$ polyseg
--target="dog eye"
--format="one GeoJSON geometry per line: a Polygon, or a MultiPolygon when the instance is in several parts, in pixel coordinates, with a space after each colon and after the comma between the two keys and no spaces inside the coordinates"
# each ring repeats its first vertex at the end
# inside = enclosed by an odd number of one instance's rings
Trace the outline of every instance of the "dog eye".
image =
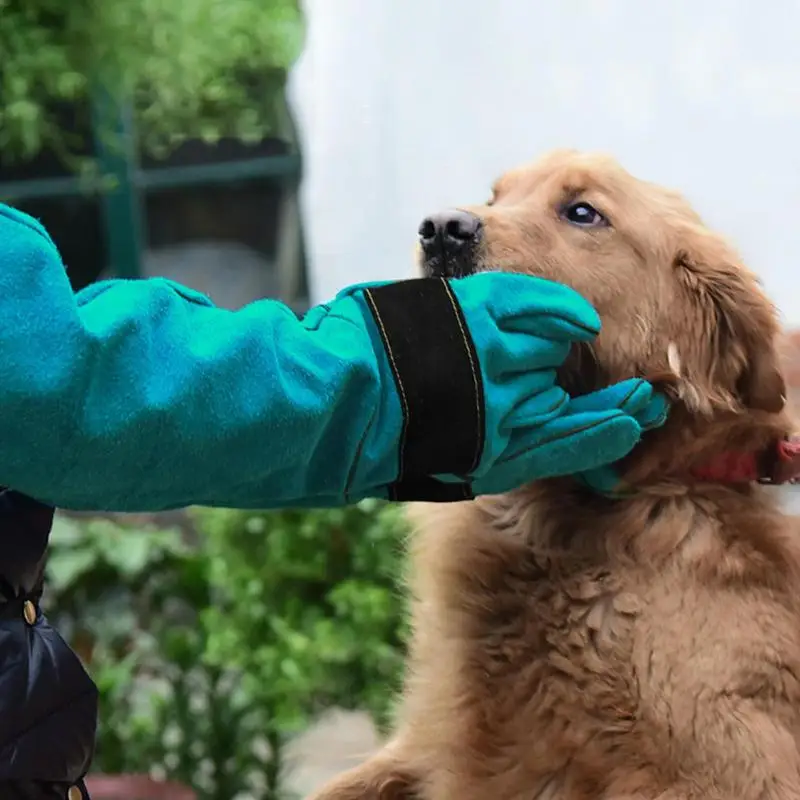
{"type": "Polygon", "coordinates": [[[564,219],[572,224],[584,227],[598,227],[608,225],[608,222],[604,216],[592,206],[585,202],[578,202],[570,205],[564,208],[562,215],[564,219]]]}

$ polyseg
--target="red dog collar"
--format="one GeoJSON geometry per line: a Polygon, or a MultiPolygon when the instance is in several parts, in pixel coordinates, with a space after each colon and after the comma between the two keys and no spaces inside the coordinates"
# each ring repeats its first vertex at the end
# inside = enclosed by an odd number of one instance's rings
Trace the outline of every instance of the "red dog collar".
{"type": "Polygon", "coordinates": [[[800,483],[800,437],[793,437],[777,441],[765,451],[750,453],[727,452],[692,470],[692,476],[701,481],[724,483],[746,483],[753,482],[775,485],[800,483]]]}

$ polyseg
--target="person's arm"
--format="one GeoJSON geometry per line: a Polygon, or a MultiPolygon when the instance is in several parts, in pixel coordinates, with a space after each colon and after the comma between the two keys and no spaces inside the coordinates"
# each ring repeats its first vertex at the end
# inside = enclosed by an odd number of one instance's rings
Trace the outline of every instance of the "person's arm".
{"type": "Polygon", "coordinates": [[[246,507],[279,505],[319,495],[343,496],[362,435],[385,402],[373,347],[366,329],[340,317],[321,318],[302,325],[287,307],[272,301],[259,301],[236,313],[214,307],[204,296],[165,280],[101,282],[73,295],[58,254],[44,230],[26,216],[2,208],[0,228],[0,483],[57,506],[76,509],[156,510],[201,503],[246,507]]]}
{"type": "Polygon", "coordinates": [[[577,434],[587,446],[584,455],[576,454],[574,437],[567,442],[572,460],[554,457],[548,426],[569,406],[567,395],[554,385],[555,372],[574,340],[592,339],[600,325],[592,308],[570,290],[528,277],[486,274],[456,282],[422,280],[347,290],[328,305],[312,309],[302,322],[282,304],[264,299],[235,312],[216,308],[202,295],[163,279],[102,282],[73,295],[57,250],[43,228],[28,216],[0,205],[0,484],[55,505],[73,509],[156,510],[199,504],[250,507],[342,504],[368,496],[428,500],[459,500],[475,491],[502,491],[557,470],[578,472],[626,455],[641,433],[633,410],[615,401],[592,417],[555,429],[556,439],[577,434]],[[543,431],[548,446],[537,462],[535,450],[543,431]],[[458,475],[444,483],[429,476],[458,475]]]}

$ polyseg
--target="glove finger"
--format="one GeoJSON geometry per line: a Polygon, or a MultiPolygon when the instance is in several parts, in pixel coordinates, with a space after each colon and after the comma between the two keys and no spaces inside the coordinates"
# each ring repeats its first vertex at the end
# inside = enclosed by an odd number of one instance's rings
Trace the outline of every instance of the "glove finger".
{"type": "Polygon", "coordinates": [[[550,310],[534,306],[532,302],[530,308],[513,317],[507,317],[502,320],[498,320],[499,327],[506,332],[514,332],[531,334],[555,342],[559,341],[567,343],[592,341],[599,334],[599,324],[595,325],[591,320],[582,320],[576,315],[569,316],[565,314],[560,315],[550,310]]]}
{"type": "Polygon", "coordinates": [[[659,427],[665,423],[669,412],[669,404],[667,399],[662,393],[654,393],[649,402],[641,411],[633,415],[636,419],[643,431],[648,431],[659,427]]]}
{"type": "Polygon", "coordinates": [[[524,275],[534,284],[520,293],[519,300],[523,304],[513,313],[509,313],[502,318],[501,327],[506,330],[531,333],[556,341],[590,341],[596,337],[601,327],[601,321],[596,311],[587,300],[567,286],[543,279],[524,275]]]}
{"type": "MultiPolygon", "coordinates": [[[[500,329],[532,334],[556,341],[591,341],[599,332],[601,324],[599,316],[590,303],[579,294],[567,286],[534,276],[499,272],[486,272],[460,280],[481,282],[485,294],[482,299],[477,291],[471,293],[472,301],[484,299],[500,329]]],[[[458,296],[458,281],[453,281],[452,285],[458,296]]],[[[470,290],[477,288],[474,282],[470,290]]]]}
{"type": "Polygon", "coordinates": [[[654,394],[649,403],[639,412],[633,415],[643,431],[650,431],[655,428],[659,428],[666,422],[669,415],[669,402],[663,394],[654,394]]]}
{"type": "Polygon", "coordinates": [[[643,379],[633,378],[584,396],[572,399],[568,412],[599,411],[615,407],[636,418],[642,430],[649,430],[663,424],[668,415],[668,402],[665,396],[654,391],[652,385],[643,379]]]}
{"type": "Polygon", "coordinates": [[[556,374],[549,372],[531,374],[539,376],[552,376],[548,386],[544,386],[536,392],[529,392],[507,415],[502,421],[501,430],[536,428],[561,414],[568,406],[570,399],[568,394],[560,387],[554,384],[556,374]]]}
{"type": "Polygon", "coordinates": [[[570,346],[569,342],[555,342],[531,335],[514,332],[503,332],[485,351],[485,367],[488,373],[499,377],[508,376],[512,377],[533,370],[552,369],[559,368],[569,353],[570,346]]]}
{"type": "Polygon", "coordinates": [[[485,475],[474,479],[472,485],[473,492],[477,495],[503,493],[537,480],[579,474],[586,482],[600,490],[610,492],[619,484],[613,468],[607,465],[609,460],[616,460],[632,448],[638,439],[638,427],[633,419],[618,412],[611,412],[614,416],[598,421],[575,441],[565,437],[544,442],[532,438],[524,445],[521,436],[516,443],[520,448],[515,456],[497,464],[485,475]],[[587,465],[592,465],[586,473],[587,465]]]}
{"type": "Polygon", "coordinates": [[[528,459],[549,475],[562,475],[582,472],[612,463],[626,456],[638,442],[641,436],[641,428],[634,418],[617,409],[601,412],[588,412],[576,414],[563,414],[536,428],[515,431],[510,438],[508,446],[498,461],[503,464],[521,459],[528,459]]]}
{"type": "Polygon", "coordinates": [[[570,404],[570,411],[577,413],[615,409],[620,409],[629,414],[634,414],[644,409],[651,399],[653,392],[652,386],[645,380],[638,378],[632,378],[580,397],[573,398],[570,404]]]}

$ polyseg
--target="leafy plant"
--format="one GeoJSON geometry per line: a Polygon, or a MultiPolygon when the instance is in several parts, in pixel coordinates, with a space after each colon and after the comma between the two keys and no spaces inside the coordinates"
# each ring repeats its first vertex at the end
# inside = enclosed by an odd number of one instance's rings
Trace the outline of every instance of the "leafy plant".
{"type": "Polygon", "coordinates": [[[179,531],[129,527],[105,520],[75,521],[59,517],[52,533],[45,594],[45,608],[52,622],[72,644],[94,677],[100,691],[101,711],[100,732],[95,768],[105,772],[148,771],[153,768],[182,774],[198,764],[185,753],[183,737],[171,730],[177,722],[178,728],[201,730],[204,716],[190,713],[189,684],[201,684],[195,693],[201,694],[207,679],[197,667],[202,661],[205,639],[197,624],[197,609],[210,602],[206,556],[187,545],[179,531]]]}
{"type": "Polygon", "coordinates": [[[285,797],[284,746],[321,711],[332,706],[369,710],[380,725],[388,719],[403,660],[404,607],[398,592],[404,525],[400,509],[367,502],[344,510],[300,512],[193,511],[197,540],[192,545],[182,531],[134,527],[102,520],[77,521],[60,518],[52,536],[45,601],[49,616],[79,651],[99,686],[101,699],[100,728],[95,770],[107,772],[151,772],[190,784],[207,800],[229,800],[242,792],[266,800],[285,797]]]}
{"type": "Polygon", "coordinates": [[[234,665],[246,676],[250,693],[270,708],[271,728],[280,733],[302,729],[311,715],[333,705],[369,710],[381,725],[391,714],[391,701],[401,673],[404,616],[402,599],[398,589],[404,521],[400,509],[368,501],[348,509],[253,514],[226,510],[203,510],[199,520],[211,558],[212,582],[225,590],[202,616],[209,634],[208,660],[212,663],[234,665]]]}
{"type": "Polygon", "coordinates": [[[190,136],[213,141],[225,135],[259,139],[274,118],[276,96],[282,91],[286,72],[301,50],[304,30],[298,0],[188,0],[181,2],[151,0],[0,0],[0,151],[29,159],[45,147],[66,156],[81,145],[64,121],[63,107],[88,107],[92,96],[102,89],[120,103],[131,102],[135,111],[139,136],[145,148],[157,152],[190,136]]]}

